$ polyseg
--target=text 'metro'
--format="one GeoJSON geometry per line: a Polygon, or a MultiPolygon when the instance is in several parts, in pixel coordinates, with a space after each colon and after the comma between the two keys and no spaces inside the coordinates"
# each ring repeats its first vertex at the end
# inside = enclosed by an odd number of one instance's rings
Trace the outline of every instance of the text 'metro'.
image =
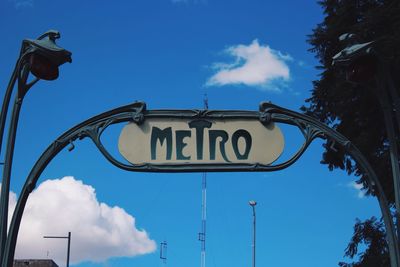
{"type": "Polygon", "coordinates": [[[284,141],[283,136],[279,128],[272,123],[266,127],[257,119],[248,120],[239,119],[211,120],[201,119],[189,121],[182,119],[149,118],[141,125],[130,123],[124,127],[121,133],[118,146],[120,152],[126,160],[133,164],[168,164],[197,163],[216,163],[220,164],[255,163],[267,165],[275,161],[283,153],[284,141]]]}

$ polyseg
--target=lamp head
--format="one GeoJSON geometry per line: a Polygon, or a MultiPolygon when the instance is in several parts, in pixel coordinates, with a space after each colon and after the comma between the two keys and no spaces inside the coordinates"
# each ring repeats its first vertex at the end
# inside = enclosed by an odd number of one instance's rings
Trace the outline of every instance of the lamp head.
{"type": "Polygon", "coordinates": [[[35,40],[29,39],[25,39],[23,43],[25,50],[25,52],[29,54],[30,68],[30,72],[38,78],[46,80],[53,80],[57,79],[59,74],[58,67],[63,64],[67,62],[72,62],[71,57],[72,53],[58,46],[55,42],[56,39],[60,38],[59,32],[52,30],[47,32],[35,40]]]}
{"type": "Polygon", "coordinates": [[[350,33],[346,33],[339,36],[339,41],[347,45],[344,49],[332,57],[332,65],[336,66],[340,66],[344,67],[346,73],[346,77],[347,81],[354,83],[362,83],[370,81],[374,76],[376,72],[377,64],[377,57],[374,51],[373,46],[375,41],[360,43],[356,35],[350,33]]]}
{"type": "Polygon", "coordinates": [[[250,202],[249,200],[249,205],[253,207],[257,205],[257,202],[253,200],[251,200],[250,202]]]}
{"type": "Polygon", "coordinates": [[[356,83],[365,83],[371,81],[375,76],[377,69],[377,60],[374,56],[366,55],[364,56],[356,59],[347,67],[346,72],[346,78],[349,82],[356,83]]]}
{"type": "Polygon", "coordinates": [[[353,44],[358,41],[358,36],[356,34],[350,33],[345,33],[341,35],[340,35],[338,39],[339,39],[339,42],[346,43],[348,45],[353,44]]]}
{"type": "Polygon", "coordinates": [[[29,59],[30,63],[30,70],[32,74],[38,78],[45,80],[53,80],[57,79],[59,75],[59,71],[58,67],[45,57],[39,54],[32,54],[29,59]]]}
{"type": "Polygon", "coordinates": [[[332,57],[332,65],[341,66],[347,66],[349,65],[355,60],[366,55],[372,55],[373,53],[372,44],[373,46],[374,41],[365,43],[358,44],[354,44],[345,48],[338,53],[332,57]]]}

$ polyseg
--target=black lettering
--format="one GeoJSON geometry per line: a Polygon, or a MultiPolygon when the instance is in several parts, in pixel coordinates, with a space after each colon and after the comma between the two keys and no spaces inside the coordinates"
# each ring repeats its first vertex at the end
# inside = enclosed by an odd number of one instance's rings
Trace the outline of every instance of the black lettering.
{"type": "Polygon", "coordinates": [[[188,144],[183,141],[185,137],[191,137],[191,131],[185,130],[177,130],[176,133],[176,156],[177,160],[190,160],[191,157],[189,156],[185,156],[183,155],[183,151],[184,147],[188,144]]]}
{"type": "Polygon", "coordinates": [[[219,144],[220,144],[220,151],[223,158],[226,162],[230,162],[227,157],[225,151],[225,145],[228,140],[228,135],[226,131],[220,130],[210,130],[209,133],[209,137],[210,141],[209,145],[210,151],[210,160],[215,160],[216,154],[216,139],[219,137],[223,138],[222,139],[219,144]]]}
{"type": "Polygon", "coordinates": [[[248,159],[249,154],[251,149],[252,143],[252,139],[250,134],[248,131],[241,129],[240,129],[236,131],[235,132],[232,136],[232,144],[234,152],[238,160],[244,160],[248,159]],[[243,154],[240,153],[238,146],[238,142],[240,137],[244,138],[245,142],[245,150],[243,154]]]}
{"type": "Polygon", "coordinates": [[[204,135],[204,129],[207,128],[211,128],[212,124],[211,122],[204,120],[196,120],[189,122],[189,128],[195,128],[196,132],[196,144],[197,158],[198,160],[202,160],[203,159],[203,155],[204,135]]]}
{"type": "Polygon", "coordinates": [[[171,127],[166,128],[163,130],[153,126],[152,128],[151,141],[151,160],[156,160],[157,155],[156,151],[157,143],[157,139],[159,142],[161,147],[163,145],[165,140],[166,140],[166,160],[171,160],[172,154],[172,131],[171,127]]]}

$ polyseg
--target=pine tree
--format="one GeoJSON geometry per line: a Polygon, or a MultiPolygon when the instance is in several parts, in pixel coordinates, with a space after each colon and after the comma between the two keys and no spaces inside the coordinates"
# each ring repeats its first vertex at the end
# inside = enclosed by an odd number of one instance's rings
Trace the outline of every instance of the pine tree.
{"type": "MultiPolygon", "coordinates": [[[[321,120],[334,128],[348,138],[361,150],[373,167],[377,174],[391,203],[394,202],[393,182],[391,174],[389,147],[381,108],[375,94],[380,92],[376,82],[377,62],[361,62],[362,67],[367,64],[372,64],[374,68],[370,68],[368,73],[362,77],[363,82],[355,84],[346,80],[346,76],[342,67],[332,65],[332,57],[344,48],[346,44],[339,41],[339,36],[345,33],[352,33],[356,35],[359,43],[375,41],[373,47],[375,57],[381,58],[393,77],[396,88],[400,89],[400,0],[326,0],[318,2],[324,10],[325,18],[313,31],[308,40],[312,47],[310,51],[314,53],[319,61],[321,70],[320,79],[313,82],[312,96],[306,100],[307,106],[301,107],[304,112],[321,120]]],[[[350,263],[339,263],[341,267],[362,266],[389,266],[388,255],[386,245],[383,225],[374,218],[362,222],[357,219],[352,240],[346,250],[345,256],[352,258],[359,256],[358,262],[350,263]],[[358,253],[357,247],[364,243],[367,247],[364,252],[358,253]]],[[[336,148],[327,142],[322,158],[322,163],[327,165],[329,169],[339,168],[359,177],[357,183],[362,184],[367,194],[371,194],[366,185],[363,175],[354,161],[341,149],[336,148]]]]}

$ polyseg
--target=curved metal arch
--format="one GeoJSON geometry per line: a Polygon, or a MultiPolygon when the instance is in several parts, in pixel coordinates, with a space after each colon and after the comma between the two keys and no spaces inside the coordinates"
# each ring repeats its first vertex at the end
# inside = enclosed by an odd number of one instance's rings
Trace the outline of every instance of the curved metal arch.
{"type": "Polygon", "coordinates": [[[387,232],[387,238],[392,266],[400,267],[400,260],[397,240],[388,202],[381,185],[374,171],[360,151],[346,138],[326,125],[311,117],[265,102],[260,104],[260,111],[221,111],[199,110],[159,110],[147,111],[144,102],[139,102],[124,106],[98,115],[81,123],[67,131],[49,146],[37,161],[29,174],[19,197],[11,222],[2,264],[3,267],[12,266],[18,232],[24,209],[30,193],[33,191],[42,172],[56,155],[76,140],[89,137],[106,159],[119,168],[130,171],[153,172],[175,172],[216,171],[274,171],[283,169],[288,167],[298,160],[315,138],[329,139],[344,147],[349,155],[358,163],[361,169],[366,175],[368,185],[377,197],[383,217],[387,232]],[[101,141],[101,137],[107,127],[117,123],[134,121],[139,124],[150,117],[157,117],[191,119],[201,118],[216,119],[233,119],[237,118],[258,119],[266,125],[272,122],[282,123],[296,126],[306,139],[300,149],[288,161],[275,165],[249,164],[181,164],[173,167],[165,165],[137,164],[128,165],[117,160],[106,150],[101,141]]]}
{"type": "Polygon", "coordinates": [[[114,120],[116,123],[126,121],[134,121],[138,119],[133,115],[140,114],[143,109],[145,109],[145,104],[141,102],[137,102],[132,104],[120,107],[93,117],[79,124],[67,131],[58,138],[44,151],[31,170],[22,189],[15,208],[7,237],[3,258],[0,266],[5,267],[12,266],[14,257],[17,238],[22,217],[29,195],[36,186],[36,184],[41,174],[55,156],[74,141],[78,139],[80,140],[91,135],[95,129],[97,129],[102,125],[106,125],[110,120],[114,120]]]}
{"type": "Polygon", "coordinates": [[[386,238],[388,243],[391,265],[392,266],[400,266],[400,258],[398,245],[395,227],[392,218],[389,207],[389,203],[377,176],[373,169],[359,149],[345,137],[336,131],[312,117],[302,114],[277,106],[273,104],[264,102],[260,106],[260,111],[271,114],[271,121],[280,122],[288,124],[294,124],[305,129],[310,127],[319,133],[315,136],[325,139],[329,139],[334,141],[338,144],[345,148],[346,152],[359,164],[360,168],[367,178],[368,187],[377,197],[384,221],[386,229],[386,238]]]}

